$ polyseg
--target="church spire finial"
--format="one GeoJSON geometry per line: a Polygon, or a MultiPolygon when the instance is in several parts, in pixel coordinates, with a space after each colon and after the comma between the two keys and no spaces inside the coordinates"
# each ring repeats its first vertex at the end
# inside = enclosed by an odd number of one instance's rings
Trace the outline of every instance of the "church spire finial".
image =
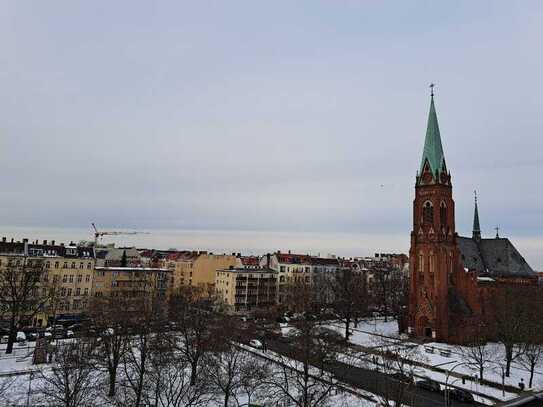
{"type": "Polygon", "coordinates": [[[481,241],[481,234],[479,218],[478,209],[477,191],[475,189],[474,194],[474,200],[475,204],[474,213],[473,227],[472,238],[477,241],[481,241]]]}
{"type": "Polygon", "coordinates": [[[431,96],[433,99],[434,95],[434,89],[435,85],[436,84],[432,83],[429,85],[431,92],[431,96]]]}

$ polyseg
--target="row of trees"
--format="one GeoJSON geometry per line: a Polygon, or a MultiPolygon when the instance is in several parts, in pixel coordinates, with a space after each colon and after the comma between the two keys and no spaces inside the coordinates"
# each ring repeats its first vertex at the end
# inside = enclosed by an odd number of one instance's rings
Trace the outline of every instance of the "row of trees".
{"type": "Polygon", "coordinates": [[[488,321],[480,321],[472,327],[469,337],[469,346],[460,346],[456,349],[463,355],[467,363],[477,368],[480,380],[484,379],[485,370],[491,366],[498,367],[502,370],[505,377],[510,377],[512,363],[516,363],[530,372],[528,387],[532,387],[536,367],[543,359],[543,292],[540,286],[507,286],[497,290],[494,294],[493,303],[495,308],[491,317],[488,321]],[[501,361],[495,357],[500,353],[504,354],[501,361]]]}
{"type": "MultiPolygon", "coordinates": [[[[200,290],[188,288],[169,298],[149,296],[137,299],[118,297],[94,299],[91,309],[93,325],[79,338],[59,344],[53,351],[52,364],[44,366],[35,390],[40,398],[53,405],[74,407],[99,404],[120,406],[157,406],[168,407],[217,405],[246,407],[257,399],[275,405],[286,402],[301,407],[324,406],[337,389],[337,384],[324,370],[324,362],[335,359],[343,343],[341,335],[320,328],[317,322],[311,319],[299,319],[290,333],[290,341],[284,352],[273,357],[273,363],[253,355],[242,344],[254,336],[242,327],[239,319],[214,313],[200,290]]],[[[296,296],[296,309],[304,313],[314,306],[313,291],[306,288],[296,296]]]]}

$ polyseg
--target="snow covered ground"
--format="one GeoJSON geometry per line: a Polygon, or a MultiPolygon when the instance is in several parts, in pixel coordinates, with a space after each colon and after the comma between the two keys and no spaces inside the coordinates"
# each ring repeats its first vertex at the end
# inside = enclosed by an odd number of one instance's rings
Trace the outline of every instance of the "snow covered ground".
{"type": "MultiPolygon", "coordinates": [[[[473,377],[478,375],[478,370],[474,367],[467,364],[458,347],[441,343],[429,343],[422,345],[405,340],[401,341],[398,335],[398,328],[396,320],[385,322],[381,319],[362,320],[356,327],[351,328],[352,332],[350,339],[351,343],[367,347],[385,350],[387,341],[383,341],[381,337],[389,337],[391,342],[401,342],[404,346],[416,346],[417,354],[425,364],[445,370],[453,370],[453,372],[473,377]],[[450,356],[442,356],[439,350],[450,351],[450,356]],[[429,348],[433,348],[434,353],[428,353],[429,348]]],[[[447,377],[446,373],[437,372],[430,369],[417,368],[416,374],[422,377],[427,377],[443,383],[447,382],[457,387],[461,387],[471,391],[476,391],[501,400],[507,400],[517,397],[517,393],[504,392],[498,388],[480,385],[475,381],[467,381],[463,385],[461,380],[455,377],[447,377]]],[[[484,374],[485,380],[492,381],[498,385],[502,385],[502,369],[504,357],[503,346],[490,342],[487,346],[493,351],[495,362],[487,367],[484,374]]],[[[518,364],[513,363],[510,377],[505,378],[505,385],[517,386],[522,378],[527,386],[530,372],[518,364]]],[[[535,371],[533,390],[543,390],[543,360],[535,371]]],[[[335,322],[326,325],[343,335],[345,329],[343,324],[335,322]]]]}
{"type": "MultiPolygon", "coordinates": [[[[38,366],[32,365],[32,358],[33,344],[31,343],[24,347],[14,347],[14,353],[10,356],[0,353],[0,394],[3,384],[8,390],[0,395],[0,406],[9,405],[40,405],[43,401],[39,391],[44,383],[41,374],[49,374],[51,367],[46,364],[38,366]]],[[[335,391],[329,401],[328,406],[347,407],[361,406],[366,407],[373,407],[377,404],[366,399],[372,394],[361,390],[350,389],[363,395],[367,398],[360,397],[348,391],[335,391]]],[[[254,353],[260,353],[270,360],[285,361],[285,357],[269,351],[265,352],[244,346],[254,353]]],[[[97,407],[113,406],[105,397],[97,397],[92,404],[97,407]]],[[[97,370],[96,374],[104,390],[98,393],[105,394],[107,386],[105,374],[97,370]]],[[[211,407],[222,405],[217,401],[210,401],[206,406],[211,407]]],[[[322,378],[322,373],[315,368],[313,374],[322,378]]],[[[290,359],[289,366],[296,367],[298,363],[290,359]]],[[[239,395],[239,402],[244,402],[244,395],[239,395]]],[[[5,345],[0,350],[5,353],[5,345]]],[[[287,401],[284,406],[290,406],[287,401]]],[[[276,374],[280,374],[279,369],[276,374]]]]}

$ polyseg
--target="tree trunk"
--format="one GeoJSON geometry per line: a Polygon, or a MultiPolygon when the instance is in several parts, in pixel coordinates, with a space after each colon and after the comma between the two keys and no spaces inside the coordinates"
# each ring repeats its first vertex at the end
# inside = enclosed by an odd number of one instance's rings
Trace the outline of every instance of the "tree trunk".
{"type": "Polygon", "coordinates": [[[345,339],[347,343],[349,340],[350,333],[349,331],[350,323],[350,319],[351,318],[347,317],[345,323],[345,339]]]}
{"type": "Polygon", "coordinates": [[[532,388],[533,380],[536,365],[537,364],[532,362],[530,365],[530,373],[529,384],[529,388],[532,388]]]}
{"type": "Polygon", "coordinates": [[[190,385],[192,386],[196,385],[197,375],[197,362],[191,362],[191,370],[190,381],[190,385]]]}
{"type": "Polygon", "coordinates": [[[111,368],[109,371],[109,386],[108,397],[113,397],[115,396],[116,384],[116,368],[111,368]]]}
{"type": "Polygon", "coordinates": [[[506,356],[506,365],[505,376],[508,377],[510,376],[510,370],[512,358],[513,351],[513,347],[511,345],[507,345],[505,346],[506,356]]]}
{"type": "Polygon", "coordinates": [[[13,350],[13,346],[16,339],[17,332],[15,324],[15,318],[13,315],[10,320],[9,332],[9,336],[8,341],[6,348],[6,354],[11,354],[13,350]]]}
{"type": "Polygon", "coordinates": [[[484,371],[484,367],[482,366],[480,366],[479,369],[479,377],[482,382],[483,379],[484,371]]]}

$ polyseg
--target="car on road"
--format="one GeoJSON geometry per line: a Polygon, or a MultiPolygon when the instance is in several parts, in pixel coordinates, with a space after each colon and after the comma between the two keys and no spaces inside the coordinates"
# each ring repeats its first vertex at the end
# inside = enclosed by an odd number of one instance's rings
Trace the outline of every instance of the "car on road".
{"type": "Polygon", "coordinates": [[[257,339],[251,339],[249,343],[250,346],[259,349],[261,349],[263,346],[261,341],[257,339]]]}
{"type": "Polygon", "coordinates": [[[397,372],[390,375],[390,376],[392,379],[402,383],[411,384],[413,383],[413,378],[408,376],[403,373],[399,372],[397,372]]]}
{"type": "Polygon", "coordinates": [[[441,391],[441,387],[439,383],[435,381],[429,379],[425,379],[416,382],[416,387],[429,391],[434,392],[439,392],[441,391]]]}
{"type": "Polygon", "coordinates": [[[21,331],[18,331],[16,337],[16,341],[19,342],[25,342],[27,339],[25,333],[21,331]]]}
{"type": "Polygon", "coordinates": [[[0,343],[3,344],[8,343],[9,339],[9,336],[7,335],[3,335],[0,339],[0,343]]]}
{"type": "Polygon", "coordinates": [[[464,403],[473,403],[474,399],[473,395],[469,392],[465,390],[456,388],[455,388],[448,390],[449,396],[450,398],[464,403]]]}

